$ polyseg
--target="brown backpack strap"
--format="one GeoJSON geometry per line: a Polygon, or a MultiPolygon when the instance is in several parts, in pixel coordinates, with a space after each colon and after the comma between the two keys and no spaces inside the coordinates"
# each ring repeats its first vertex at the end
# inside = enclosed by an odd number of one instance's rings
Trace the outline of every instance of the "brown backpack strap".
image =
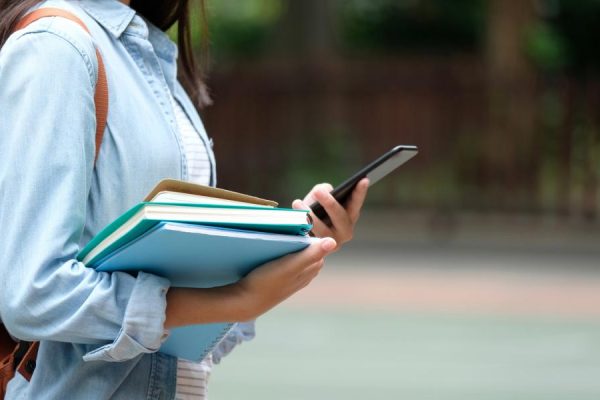
{"type": "MultiPolygon", "coordinates": [[[[108,111],[108,87],[104,63],[98,48],[95,48],[98,66],[98,72],[97,81],[94,98],[96,115],[95,157],[94,162],[97,160],[106,124],[108,111]]],[[[76,23],[83,28],[86,32],[90,33],[86,25],[80,19],[70,12],[57,8],[41,8],[31,12],[22,18],[17,25],[15,31],[22,29],[38,19],[46,17],[63,17],[76,23]]]]}
{"type": "MultiPolygon", "coordinates": [[[[4,397],[7,383],[14,375],[16,369],[29,381],[35,367],[35,361],[37,356],[38,342],[25,342],[15,343],[6,330],[4,325],[0,324],[0,399],[4,397]]],[[[94,164],[97,159],[106,125],[108,110],[108,87],[104,63],[98,48],[95,48],[98,65],[98,74],[94,97],[96,118],[95,153],[94,164]]],[[[88,28],[80,19],[70,12],[56,8],[41,8],[31,12],[22,18],[16,26],[15,31],[22,29],[38,19],[46,17],[63,17],[76,23],[89,33],[88,28]]]]}

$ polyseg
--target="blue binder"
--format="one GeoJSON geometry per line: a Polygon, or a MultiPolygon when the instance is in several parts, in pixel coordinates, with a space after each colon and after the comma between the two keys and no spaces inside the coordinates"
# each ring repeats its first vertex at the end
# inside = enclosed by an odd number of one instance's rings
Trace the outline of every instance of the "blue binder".
{"type": "MultiPolygon", "coordinates": [[[[100,271],[143,271],[168,278],[173,287],[185,287],[206,288],[226,285],[237,281],[259,265],[287,254],[298,251],[308,246],[314,238],[301,236],[247,231],[182,223],[162,222],[129,243],[100,260],[94,267],[100,271]]],[[[172,328],[169,337],[159,350],[167,354],[191,360],[201,360],[211,351],[234,324],[228,323],[214,323],[172,328]]]]}

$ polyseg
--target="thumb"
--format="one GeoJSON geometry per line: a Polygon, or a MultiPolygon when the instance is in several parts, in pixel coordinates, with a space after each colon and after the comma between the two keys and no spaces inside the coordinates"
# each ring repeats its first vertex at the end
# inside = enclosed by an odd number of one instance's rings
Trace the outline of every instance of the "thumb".
{"type": "Polygon", "coordinates": [[[336,241],[333,238],[327,237],[320,239],[316,240],[304,251],[300,253],[302,258],[311,263],[316,262],[333,252],[337,245],[336,241]]]}

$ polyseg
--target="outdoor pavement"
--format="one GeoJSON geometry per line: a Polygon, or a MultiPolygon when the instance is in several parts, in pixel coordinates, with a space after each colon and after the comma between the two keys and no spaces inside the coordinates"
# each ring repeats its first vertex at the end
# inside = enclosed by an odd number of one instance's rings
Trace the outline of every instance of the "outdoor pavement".
{"type": "Polygon", "coordinates": [[[600,245],[600,228],[582,221],[566,221],[528,217],[464,215],[441,220],[418,214],[366,212],[353,242],[329,260],[320,276],[306,289],[260,319],[257,324],[258,335],[254,342],[243,345],[216,367],[211,388],[212,399],[370,399],[600,399],[600,245]]]}

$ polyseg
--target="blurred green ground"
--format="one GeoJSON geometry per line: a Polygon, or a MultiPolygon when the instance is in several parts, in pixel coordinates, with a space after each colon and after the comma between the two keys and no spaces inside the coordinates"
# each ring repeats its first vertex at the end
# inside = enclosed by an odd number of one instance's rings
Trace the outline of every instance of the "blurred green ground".
{"type": "Polygon", "coordinates": [[[258,335],[254,341],[238,348],[213,371],[210,394],[212,400],[231,399],[425,399],[558,399],[581,400],[600,398],[600,255],[598,227],[538,219],[461,217],[444,233],[426,223],[427,219],[398,215],[367,213],[353,243],[329,261],[320,278],[302,293],[260,319],[257,325],[258,335]]]}
{"type": "Polygon", "coordinates": [[[293,310],[282,308],[266,316],[259,324],[259,334],[254,343],[240,348],[213,371],[210,398],[215,399],[432,399],[579,399],[599,399],[600,393],[600,322],[593,320],[495,318],[490,316],[470,317],[440,314],[334,312],[315,309],[293,310]]]}

